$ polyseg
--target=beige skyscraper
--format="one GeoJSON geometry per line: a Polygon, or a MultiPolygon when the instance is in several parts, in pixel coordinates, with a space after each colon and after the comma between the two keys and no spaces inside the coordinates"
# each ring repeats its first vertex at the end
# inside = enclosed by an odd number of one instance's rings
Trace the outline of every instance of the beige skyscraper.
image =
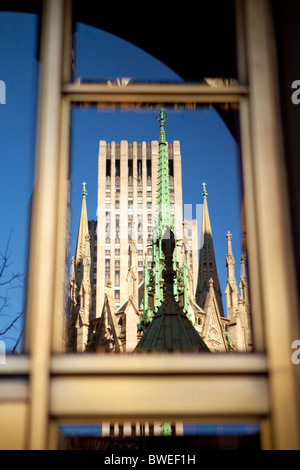
{"type": "MultiPolygon", "coordinates": [[[[98,190],[97,259],[96,317],[101,315],[107,283],[110,279],[117,308],[127,300],[129,286],[128,271],[130,259],[130,253],[135,253],[137,264],[137,284],[141,283],[143,279],[143,271],[145,254],[148,258],[148,266],[152,259],[152,252],[151,241],[153,230],[153,221],[156,213],[157,205],[158,157],[158,142],[154,141],[150,144],[124,141],[120,143],[100,141],[99,145],[98,190]],[[105,259],[105,272],[103,268],[103,259],[105,259]]],[[[170,186],[172,210],[175,218],[176,231],[178,238],[182,240],[182,195],[180,143],[176,141],[168,145],[170,176],[170,186]]]]}

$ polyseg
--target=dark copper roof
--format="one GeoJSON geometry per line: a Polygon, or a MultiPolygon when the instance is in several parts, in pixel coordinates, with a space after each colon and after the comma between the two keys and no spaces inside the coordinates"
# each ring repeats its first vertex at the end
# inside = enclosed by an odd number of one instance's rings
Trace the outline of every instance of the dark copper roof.
{"type": "Polygon", "coordinates": [[[148,352],[152,351],[163,352],[210,352],[208,348],[176,300],[172,294],[167,293],[165,299],[150,323],[136,347],[135,352],[148,352]]]}

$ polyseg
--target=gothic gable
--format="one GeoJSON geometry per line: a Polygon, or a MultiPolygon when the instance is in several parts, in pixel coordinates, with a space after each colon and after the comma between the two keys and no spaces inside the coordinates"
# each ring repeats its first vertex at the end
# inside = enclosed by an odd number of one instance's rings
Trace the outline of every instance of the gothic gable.
{"type": "Polygon", "coordinates": [[[132,352],[136,346],[138,339],[138,332],[137,327],[140,318],[140,314],[138,308],[135,304],[131,296],[128,301],[124,310],[125,321],[126,323],[125,327],[126,335],[126,352],[132,352]]]}
{"type": "Polygon", "coordinates": [[[101,317],[96,319],[91,322],[91,326],[92,330],[87,348],[87,351],[108,352],[122,352],[123,350],[121,343],[118,337],[118,328],[117,328],[115,315],[114,313],[115,309],[113,305],[111,305],[110,299],[107,295],[105,298],[104,305],[101,317]]]}
{"type": "Polygon", "coordinates": [[[214,290],[212,286],[211,286],[207,297],[204,310],[206,314],[203,329],[203,338],[209,349],[213,352],[219,352],[226,351],[227,349],[222,323],[214,290]]]}

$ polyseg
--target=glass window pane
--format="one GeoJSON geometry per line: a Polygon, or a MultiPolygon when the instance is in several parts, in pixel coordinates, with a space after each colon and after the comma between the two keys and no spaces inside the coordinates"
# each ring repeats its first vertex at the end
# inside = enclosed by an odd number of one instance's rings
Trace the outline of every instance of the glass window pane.
{"type": "MultiPolygon", "coordinates": [[[[174,298],[184,313],[203,348],[212,352],[241,351],[252,351],[252,341],[247,264],[247,248],[243,231],[243,195],[236,127],[239,117],[238,107],[234,105],[218,105],[217,109],[210,106],[200,106],[190,110],[180,106],[170,106],[166,108],[167,119],[164,125],[168,161],[172,162],[172,173],[164,167],[159,141],[161,127],[156,117],[162,108],[154,106],[135,110],[84,108],[75,105],[72,110],[72,146],[71,225],[70,250],[68,264],[67,322],[69,330],[68,351],[105,351],[131,353],[142,340],[152,319],[166,298],[167,282],[163,274],[166,261],[165,254],[154,249],[158,235],[159,211],[174,227],[177,243],[174,265],[177,269],[173,288],[174,298]],[[154,273],[162,258],[160,274],[165,291],[161,291],[154,273]],[[83,232],[87,222],[97,230],[97,247],[93,242],[93,232],[83,232]],[[85,266],[96,266],[96,282],[90,288],[92,278],[85,266]],[[117,171],[106,172],[108,159],[117,171]],[[132,160],[133,177],[128,172],[128,160],[132,160]],[[147,162],[152,159],[151,176],[147,173],[147,162]],[[107,214],[111,214],[108,231],[107,214]],[[118,277],[114,270],[118,262],[118,277]],[[147,256],[148,270],[144,269],[147,256]],[[165,185],[168,178],[168,190],[165,185]],[[164,212],[165,203],[168,210],[164,212]]],[[[172,339],[174,350],[186,350],[180,346],[182,338],[172,339]]]]}
{"type": "Polygon", "coordinates": [[[2,201],[0,210],[1,222],[0,251],[1,255],[0,266],[0,340],[5,342],[6,352],[21,351],[23,346],[24,304],[24,290],[26,279],[26,266],[28,235],[28,230],[33,182],[33,166],[34,158],[38,75],[38,25],[39,19],[37,15],[20,13],[0,12],[0,77],[1,83],[0,110],[0,169],[1,177],[0,196],[2,201]]]}

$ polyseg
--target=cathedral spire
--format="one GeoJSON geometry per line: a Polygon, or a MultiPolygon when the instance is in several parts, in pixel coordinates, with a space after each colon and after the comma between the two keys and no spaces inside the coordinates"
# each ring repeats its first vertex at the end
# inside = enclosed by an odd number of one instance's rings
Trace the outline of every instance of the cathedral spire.
{"type": "Polygon", "coordinates": [[[232,246],[231,241],[232,235],[229,230],[226,236],[227,240],[227,249],[226,264],[228,272],[228,279],[236,281],[235,280],[235,275],[234,268],[235,262],[232,250],[232,246]]]}
{"type": "Polygon", "coordinates": [[[71,259],[70,275],[70,277],[69,275],[70,280],[75,280],[75,260],[73,256],[71,259]]]}
{"type": "Polygon", "coordinates": [[[228,244],[227,254],[228,256],[231,255],[232,257],[232,248],[231,241],[232,235],[229,230],[226,236],[228,244]]]}
{"type": "Polygon", "coordinates": [[[227,254],[226,259],[227,275],[228,279],[225,291],[227,302],[227,313],[230,318],[233,315],[238,305],[238,290],[235,277],[235,272],[234,268],[235,262],[232,250],[232,246],[231,241],[232,235],[229,230],[226,236],[227,240],[227,254]]]}
{"type": "Polygon", "coordinates": [[[175,299],[173,288],[176,272],[173,265],[173,255],[176,243],[173,231],[169,229],[170,237],[163,237],[162,244],[162,248],[164,255],[165,265],[162,274],[165,285],[165,298],[155,314],[152,320],[135,349],[138,352],[147,352],[151,351],[164,352],[210,352],[208,348],[188,318],[183,309],[175,299]]]}
{"type": "Polygon", "coordinates": [[[206,184],[204,181],[202,184],[203,189],[202,194],[203,198],[206,198],[208,195],[206,188],[206,184]]]}
{"type": "Polygon", "coordinates": [[[175,234],[174,219],[171,209],[169,178],[169,169],[167,147],[165,128],[165,122],[167,118],[164,107],[161,106],[157,119],[160,123],[159,144],[158,178],[157,201],[157,213],[155,219],[153,230],[153,238],[152,242],[153,250],[152,267],[148,276],[146,273],[146,266],[144,273],[144,293],[143,312],[140,323],[139,329],[144,329],[146,325],[152,321],[153,315],[157,312],[165,297],[166,285],[163,273],[165,269],[166,261],[163,249],[164,240],[169,240],[172,236],[174,239],[174,248],[172,254],[173,269],[175,273],[175,277],[172,286],[174,298],[177,302],[183,296],[184,309],[184,313],[188,314],[188,286],[186,280],[186,266],[184,273],[177,267],[177,246],[175,234]],[[148,301],[144,298],[149,294],[153,300],[153,307],[149,307],[148,301]]]}
{"type": "Polygon", "coordinates": [[[245,261],[245,257],[243,255],[240,260],[241,262],[241,273],[240,282],[239,289],[240,287],[241,298],[244,302],[248,303],[249,302],[248,287],[248,283],[246,271],[245,261]]]}
{"type": "Polygon", "coordinates": [[[149,306],[148,301],[148,292],[149,276],[148,267],[147,254],[145,254],[144,271],[144,286],[143,305],[144,311],[148,311],[149,306]]]}
{"type": "Polygon", "coordinates": [[[75,260],[72,257],[70,275],[70,282],[74,288],[69,290],[70,310],[70,320],[72,327],[71,339],[72,347],[76,347],[80,351],[84,351],[88,341],[89,327],[90,320],[93,316],[93,303],[91,277],[91,261],[90,238],[89,232],[86,199],[87,194],[86,187],[86,183],[82,183],[83,188],[82,193],[82,201],[80,218],[76,249],[75,260]]]}
{"type": "Polygon", "coordinates": [[[88,225],[88,220],[86,200],[87,193],[86,188],[86,183],[84,182],[82,183],[83,189],[81,194],[82,196],[82,202],[80,219],[78,235],[77,242],[76,253],[75,257],[76,265],[81,262],[84,256],[90,256],[90,245],[89,241],[90,239],[88,225]]]}
{"type": "Polygon", "coordinates": [[[202,308],[204,307],[210,284],[210,279],[212,279],[219,310],[221,316],[224,316],[222,298],[222,296],[218,276],[213,243],[212,231],[207,201],[208,191],[207,193],[206,183],[202,183],[203,189],[202,193],[203,199],[202,229],[201,234],[201,244],[199,262],[198,284],[197,288],[196,297],[197,304],[202,308]]]}
{"type": "Polygon", "coordinates": [[[82,193],[82,198],[85,199],[87,195],[86,186],[86,182],[83,182],[82,184],[83,188],[82,192],[81,195],[82,193]]]}
{"type": "Polygon", "coordinates": [[[161,107],[157,119],[160,123],[159,144],[158,180],[158,185],[157,208],[158,212],[157,216],[155,229],[157,238],[162,238],[165,232],[166,227],[168,227],[174,231],[174,221],[171,211],[171,209],[169,179],[169,169],[166,138],[165,128],[164,124],[167,119],[165,107],[161,107]]]}
{"type": "Polygon", "coordinates": [[[225,291],[227,306],[227,316],[232,326],[231,331],[231,338],[236,350],[241,351],[246,351],[251,350],[252,346],[251,324],[249,299],[248,292],[248,285],[246,273],[245,259],[243,255],[241,258],[241,274],[239,288],[239,290],[236,281],[234,268],[235,262],[232,249],[232,244],[231,240],[232,236],[229,230],[226,236],[227,240],[227,249],[226,264],[228,272],[228,277],[225,291]]]}

